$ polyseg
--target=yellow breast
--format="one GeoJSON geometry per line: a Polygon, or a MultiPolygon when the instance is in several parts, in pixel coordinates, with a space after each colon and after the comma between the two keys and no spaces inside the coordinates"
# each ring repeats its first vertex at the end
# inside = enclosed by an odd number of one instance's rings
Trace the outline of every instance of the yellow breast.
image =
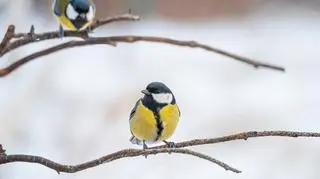
{"type": "Polygon", "coordinates": [[[163,130],[159,139],[159,141],[161,141],[166,140],[172,136],[176,129],[177,125],[179,121],[180,113],[177,105],[168,104],[160,110],[160,120],[162,121],[163,129],[163,130]]]}
{"type": "Polygon", "coordinates": [[[76,31],[77,29],[73,24],[66,16],[63,15],[56,18],[58,19],[60,24],[65,28],[69,30],[71,30],[76,31]]]}
{"type": "Polygon", "coordinates": [[[136,110],[136,111],[132,118],[130,120],[130,127],[132,134],[136,137],[141,140],[150,141],[154,141],[157,135],[157,131],[156,122],[153,112],[149,109],[144,106],[140,100],[136,110]]]}
{"type": "Polygon", "coordinates": [[[141,140],[144,140],[150,142],[154,142],[154,140],[158,138],[158,141],[161,141],[166,140],[172,136],[175,131],[176,128],[179,120],[179,115],[180,117],[178,106],[176,105],[169,104],[165,106],[161,109],[159,114],[160,118],[160,122],[162,123],[163,129],[159,137],[158,134],[157,122],[155,118],[154,113],[149,109],[143,105],[141,101],[140,100],[135,113],[133,116],[130,121],[130,127],[132,134],[136,137],[141,140]]]}
{"type": "Polygon", "coordinates": [[[85,29],[92,24],[93,21],[89,21],[83,26],[79,29],[77,29],[71,21],[64,15],[60,16],[57,17],[57,18],[60,24],[65,28],[69,30],[76,31],[80,31],[85,29]]]}

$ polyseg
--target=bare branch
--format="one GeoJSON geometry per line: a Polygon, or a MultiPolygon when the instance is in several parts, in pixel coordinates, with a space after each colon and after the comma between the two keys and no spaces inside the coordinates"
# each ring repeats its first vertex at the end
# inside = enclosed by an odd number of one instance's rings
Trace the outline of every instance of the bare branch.
{"type": "Polygon", "coordinates": [[[97,20],[91,25],[91,29],[93,30],[102,26],[108,24],[115,22],[122,21],[136,21],[140,20],[140,17],[136,15],[134,15],[130,13],[129,14],[117,15],[118,16],[109,17],[103,20],[97,20]]]}
{"type": "MultiPolygon", "coordinates": [[[[54,31],[42,33],[34,33],[34,27],[32,35],[30,35],[30,32],[26,33],[18,33],[13,35],[13,38],[17,39],[9,44],[7,48],[4,49],[0,55],[0,57],[11,51],[28,44],[42,41],[47,40],[60,38],[60,32],[58,31],[54,31]]],[[[91,30],[93,30],[103,26],[114,22],[123,21],[136,21],[140,20],[140,17],[136,15],[130,14],[124,14],[122,15],[118,15],[106,18],[106,19],[101,20],[97,20],[90,26],[91,30]]],[[[88,39],[88,35],[86,31],[79,32],[73,31],[64,31],[64,37],[76,37],[84,39],[88,39]]]]}
{"type": "MultiPolygon", "coordinates": [[[[251,59],[229,52],[203,44],[193,41],[184,41],[172,39],[164,37],[140,36],[118,36],[90,38],[86,31],[77,32],[75,31],[64,31],[64,37],[76,37],[85,40],[85,42],[78,42],[72,41],[72,43],[67,42],[30,55],[24,58],[5,68],[1,69],[0,76],[4,76],[8,74],[12,71],[26,62],[34,59],[66,48],[70,48],[78,46],[90,45],[97,44],[115,44],[118,42],[129,43],[133,43],[139,41],[153,42],[160,43],[164,43],[177,46],[182,46],[194,48],[198,48],[213,52],[233,59],[239,61],[257,68],[263,67],[266,68],[279,71],[285,71],[284,68],[276,65],[265,63],[255,60],[251,59]],[[51,49],[57,49],[55,50],[49,50],[51,49]]],[[[40,42],[46,40],[55,39],[60,37],[60,32],[56,31],[41,33],[35,33],[35,29],[32,25],[29,33],[22,33],[14,34],[14,25],[10,25],[8,29],[6,34],[0,46],[0,57],[11,51],[23,46],[31,43],[40,42]],[[10,42],[13,38],[15,41],[10,42]]],[[[121,15],[110,17],[103,20],[97,20],[89,27],[93,30],[110,23],[120,21],[135,21],[140,19],[140,17],[136,15],[128,14],[121,15]]]]}
{"type": "Polygon", "coordinates": [[[0,143],[0,157],[5,156],[6,156],[6,150],[4,150],[2,145],[0,143]]]}
{"type": "Polygon", "coordinates": [[[140,41],[162,43],[169,44],[179,46],[204,49],[204,50],[217,53],[234,59],[249,65],[256,67],[256,68],[261,67],[267,68],[275,70],[284,71],[284,68],[278,66],[257,61],[250,59],[228,52],[222,50],[217,48],[211,47],[207,45],[201,44],[194,41],[182,41],[163,37],[141,36],[112,36],[110,37],[95,37],[89,38],[83,41],[71,41],[54,46],[38,52],[36,52],[23,58],[8,66],[0,70],[0,77],[6,76],[11,72],[27,62],[46,55],[65,49],[76,47],[89,45],[108,44],[115,46],[118,42],[129,43],[134,43],[140,41]]]}
{"type": "Polygon", "coordinates": [[[275,65],[269,64],[254,60],[234,54],[234,53],[229,52],[203,44],[199,43],[195,41],[184,41],[172,39],[164,37],[141,36],[115,36],[113,37],[107,37],[107,39],[111,41],[118,42],[133,43],[139,41],[153,42],[170,44],[172,45],[189,47],[194,48],[199,48],[208,51],[214,52],[221,55],[226,56],[233,59],[255,67],[256,68],[262,67],[271,69],[279,71],[284,71],[286,70],[282,67],[275,65]]]}
{"type": "MultiPolygon", "coordinates": [[[[265,137],[272,137],[270,136],[277,137],[295,137],[293,138],[300,137],[320,137],[320,133],[310,132],[305,132],[285,131],[260,131],[262,132],[256,131],[248,131],[250,132],[245,132],[226,136],[214,138],[204,139],[196,139],[188,141],[183,142],[175,143],[175,147],[177,148],[181,148],[193,146],[209,144],[221,143],[224,142],[238,140],[247,140],[248,138],[265,137]]],[[[153,147],[152,148],[154,149],[165,148],[168,146],[164,145],[153,147]]]]}
{"type": "Polygon", "coordinates": [[[0,47],[0,54],[2,54],[4,50],[7,46],[12,38],[13,38],[15,29],[15,26],[13,25],[9,25],[5,34],[2,41],[1,40],[0,47]]]}
{"type": "Polygon", "coordinates": [[[187,149],[180,149],[186,147],[199,145],[212,144],[243,139],[246,140],[249,138],[258,137],[266,137],[270,136],[283,137],[320,137],[320,133],[305,132],[283,131],[264,131],[260,132],[254,131],[250,131],[216,138],[206,139],[198,139],[177,143],[175,143],[175,148],[170,148],[166,145],[159,146],[150,148],[145,150],[135,149],[126,149],[110,154],[104,156],[100,158],[77,165],[68,165],[60,164],[51,160],[39,156],[25,155],[7,155],[0,144],[0,155],[0,165],[3,164],[15,162],[20,162],[35,163],[43,165],[54,170],[58,172],[73,173],[88,169],[106,163],[123,158],[149,155],[153,155],[163,153],[177,153],[195,156],[202,159],[212,162],[226,169],[236,173],[240,173],[241,171],[230,166],[222,162],[207,155],[187,149]]]}
{"type": "Polygon", "coordinates": [[[102,157],[94,160],[90,161],[77,165],[66,165],[60,164],[51,160],[39,156],[23,155],[12,155],[0,156],[0,165],[3,164],[15,162],[20,162],[37,163],[52,169],[58,172],[58,173],[62,172],[69,173],[74,173],[94,167],[106,163],[123,158],[150,155],[154,155],[162,153],[176,153],[185,154],[197,157],[214,163],[222,167],[226,170],[229,170],[236,173],[242,172],[226,164],[207,155],[203,154],[187,149],[165,148],[160,149],[148,149],[144,150],[138,149],[127,149],[116,152],[102,157]]]}

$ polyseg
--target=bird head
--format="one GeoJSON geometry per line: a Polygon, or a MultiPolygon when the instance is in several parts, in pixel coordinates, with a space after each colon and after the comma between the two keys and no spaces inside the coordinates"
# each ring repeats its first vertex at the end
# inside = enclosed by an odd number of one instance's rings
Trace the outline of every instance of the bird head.
{"type": "Polygon", "coordinates": [[[66,15],[71,21],[75,26],[78,29],[80,29],[85,26],[88,22],[92,21],[95,15],[95,8],[93,3],[89,0],[72,0],[67,4],[66,11],[66,15]]]}
{"type": "Polygon", "coordinates": [[[156,103],[163,104],[169,104],[174,102],[174,98],[173,94],[169,88],[164,84],[160,82],[153,82],[149,84],[145,87],[147,88],[141,91],[145,96],[147,98],[152,98],[156,103]]]}

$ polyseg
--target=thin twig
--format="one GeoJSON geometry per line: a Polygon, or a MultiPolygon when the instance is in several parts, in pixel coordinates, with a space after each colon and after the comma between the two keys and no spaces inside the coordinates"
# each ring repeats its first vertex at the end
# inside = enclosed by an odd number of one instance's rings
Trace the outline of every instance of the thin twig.
{"type": "Polygon", "coordinates": [[[207,155],[203,154],[187,149],[165,148],[160,149],[149,149],[145,150],[137,149],[127,149],[116,152],[91,161],[86,162],[78,165],[68,165],[60,164],[51,160],[39,156],[23,155],[9,155],[0,157],[0,165],[3,164],[15,162],[20,162],[37,163],[43,165],[56,171],[59,173],[61,172],[70,173],[74,173],[94,167],[106,163],[123,158],[129,157],[133,157],[149,155],[154,155],[162,153],[176,153],[185,154],[197,157],[214,163],[222,167],[226,170],[229,170],[236,173],[240,173],[241,171],[230,166],[226,164],[207,155]]]}
{"type": "Polygon", "coordinates": [[[240,56],[236,54],[229,52],[207,45],[199,43],[195,41],[185,41],[167,38],[165,37],[140,36],[115,36],[105,38],[111,41],[118,42],[133,43],[139,41],[153,42],[170,44],[172,45],[189,47],[194,48],[199,48],[208,51],[214,52],[221,55],[229,57],[233,59],[255,67],[256,68],[262,67],[271,69],[279,71],[284,71],[286,70],[282,67],[275,65],[265,63],[255,60],[240,56]]]}
{"type": "Polygon", "coordinates": [[[141,36],[113,36],[109,37],[95,37],[89,38],[83,41],[71,41],[64,43],[39,51],[27,56],[4,68],[0,69],[0,78],[7,75],[14,70],[18,68],[22,65],[30,61],[43,56],[65,49],[81,46],[92,45],[105,44],[109,44],[115,46],[118,42],[127,43],[134,43],[140,41],[150,42],[163,43],[179,46],[204,49],[204,50],[217,53],[222,55],[227,56],[243,63],[248,64],[257,68],[262,67],[280,71],[284,71],[284,68],[275,65],[269,64],[239,56],[230,52],[227,52],[217,48],[211,47],[207,45],[201,44],[194,41],[184,41],[167,38],[163,37],[141,36]]]}
{"type": "Polygon", "coordinates": [[[97,20],[91,25],[91,29],[93,30],[104,25],[109,24],[114,22],[123,21],[136,21],[140,20],[140,17],[138,15],[134,15],[130,13],[127,14],[119,15],[111,17],[109,17],[103,20],[97,20]]]}
{"type": "MultiPolygon", "coordinates": [[[[168,148],[167,145],[163,145],[155,147],[150,148],[146,150],[132,149],[127,149],[123,150],[104,156],[100,158],[77,165],[66,165],[60,164],[51,160],[39,156],[23,155],[0,155],[0,165],[3,164],[15,162],[20,162],[37,163],[45,166],[55,170],[59,173],[60,172],[73,173],[97,166],[102,164],[123,158],[149,155],[153,155],[161,153],[177,153],[190,155],[198,157],[212,162],[224,168],[224,169],[232,171],[236,173],[242,172],[226,164],[207,155],[203,154],[187,149],[182,149],[180,148],[198,145],[212,144],[243,139],[246,140],[249,138],[258,137],[266,137],[270,136],[285,137],[320,137],[320,133],[308,132],[282,131],[264,131],[260,132],[254,131],[250,131],[222,137],[207,139],[198,139],[177,143],[175,143],[175,148],[168,148]]],[[[1,149],[3,147],[0,145],[1,149]]]]}
{"type": "Polygon", "coordinates": [[[14,36],[15,26],[13,25],[9,25],[5,34],[2,41],[1,40],[0,47],[0,54],[3,54],[4,49],[6,48],[10,41],[13,37],[14,36]]]}
{"type": "Polygon", "coordinates": [[[5,156],[6,156],[6,150],[4,150],[2,145],[0,143],[0,157],[5,156]]]}
{"type": "MultiPolygon", "coordinates": [[[[277,137],[295,137],[293,138],[300,137],[320,137],[320,133],[312,132],[306,132],[286,131],[260,131],[262,132],[256,131],[248,131],[250,132],[245,132],[221,137],[205,139],[196,139],[188,141],[183,142],[175,143],[175,147],[178,148],[182,148],[192,146],[220,143],[229,141],[240,140],[247,140],[248,138],[265,137],[272,137],[270,136],[277,137]]],[[[161,146],[152,147],[152,149],[166,148],[168,146],[164,145],[159,145],[161,146]]]]}
{"type": "MultiPolygon", "coordinates": [[[[50,31],[52,32],[38,33],[33,33],[32,37],[31,35],[30,37],[30,32],[26,33],[20,33],[14,34],[14,38],[18,39],[10,43],[6,49],[4,49],[3,53],[0,54],[0,57],[11,51],[28,44],[38,42],[42,42],[40,41],[55,39],[60,38],[60,32],[58,31],[50,31]]],[[[140,17],[136,15],[130,14],[124,14],[122,15],[118,15],[106,18],[106,19],[101,20],[97,20],[90,26],[91,30],[93,30],[103,26],[114,22],[123,21],[136,21],[140,20],[140,17]]],[[[85,31],[78,32],[76,31],[70,31],[66,30],[65,32],[64,30],[64,38],[69,37],[76,37],[84,39],[88,38],[87,32],[85,31]]]]}

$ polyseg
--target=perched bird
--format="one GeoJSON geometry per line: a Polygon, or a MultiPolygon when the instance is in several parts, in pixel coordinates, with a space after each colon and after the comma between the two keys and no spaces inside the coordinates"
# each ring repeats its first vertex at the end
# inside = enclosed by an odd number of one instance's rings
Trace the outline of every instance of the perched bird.
{"type": "Polygon", "coordinates": [[[160,82],[152,82],[145,89],[141,91],[144,95],[142,98],[137,101],[135,106],[132,110],[130,114],[130,118],[129,122],[132,135],[130,141],[134,144],[143,145],[143,149],[148,149],[147,143],[153,143],[162,141],[170,147],[174,147],[174,143],[165,141],[172,136],[176,128],[179,121],[180,113],[179,109],[176,103],[175,97],[169,88],[164,84],[160,82]]]}
{"type": "Polygon", "coordinates": [[[63,37],[64,33],[64,28],[75,31],[81,31],[87,29],[91,24],[92,23],[95,16],[95,7],[92,1],[90,0],[54,0],[53,5],[53,12],[54,14],[57,18],[60,24],[59,28],[60,32],[60,36],[63,37]]]}

